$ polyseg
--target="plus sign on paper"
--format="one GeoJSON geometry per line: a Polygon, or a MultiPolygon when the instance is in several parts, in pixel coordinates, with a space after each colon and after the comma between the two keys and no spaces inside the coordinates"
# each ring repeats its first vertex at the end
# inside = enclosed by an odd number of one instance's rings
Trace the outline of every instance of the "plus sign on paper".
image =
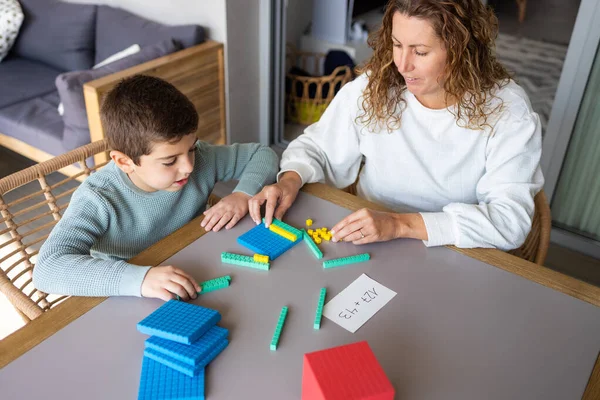
{"type": "Polygon", "coordinates": [[[353,333],[355,332],[394,297],[397,293],[363,274],[353,282],[324,306],[323,315],[344,328],[353,333]]]}

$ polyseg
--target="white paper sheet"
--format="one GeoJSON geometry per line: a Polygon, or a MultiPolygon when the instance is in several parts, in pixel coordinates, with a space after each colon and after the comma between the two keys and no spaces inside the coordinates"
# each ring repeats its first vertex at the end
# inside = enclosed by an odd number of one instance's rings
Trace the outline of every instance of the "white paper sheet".
{"type": "Polygon", "coordinates": [[[397,293],[363,274],[326,304],[323,309],[323,315],[344,328],[353,333],[355,332],[394,297],[397,293]]]}

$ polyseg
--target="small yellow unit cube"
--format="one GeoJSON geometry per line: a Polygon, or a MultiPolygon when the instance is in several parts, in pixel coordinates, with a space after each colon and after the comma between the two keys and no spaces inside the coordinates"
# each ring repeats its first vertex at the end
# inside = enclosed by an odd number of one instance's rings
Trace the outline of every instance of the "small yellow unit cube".
{"type": "Polygon", "coordinates": [[[306,222],[306,226],[312,226],[313,222],[312,219],[307,219],[306,222]]]}
{"type": "Polygon", "coordinates": [[[307,232],[311,237],[313,236],[314,232],[312,229],[308,229],[307,232]]]}
{"type": "Polygon", "coordinates": [[[269,264],[269,256],[266,255],[254,254],[254,261],[267,264],[268,262],[269,264]]]}
{"type": "Polygon", "coordinates": [[[318,237],[316,237],[315,239],[314,237],[314,241],[316,244],[320,244],[322,243],[322,239],[318,237]]]}

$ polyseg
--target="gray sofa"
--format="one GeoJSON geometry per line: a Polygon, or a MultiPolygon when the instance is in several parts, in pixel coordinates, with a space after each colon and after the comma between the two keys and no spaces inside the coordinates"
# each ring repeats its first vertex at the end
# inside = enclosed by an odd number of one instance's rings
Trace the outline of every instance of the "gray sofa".
{"type": "MultiPolygon", "coordinates": [[[[198,45],[204,41],[204,28],[194,25],[168,26],[147,20],[121,9],[100,5],[66,3],[55,0],[20,0],[25,17],[17,39],[9,54],[0,64],[0,145],[10,148],[36,161],[42,161],[98,139],[102,139],[101,127],[92,127],[94,121],[100,120],[97,115],[90,116],[90,110],[97,112],[102,95],[127,74],[121,72],[148,73],[158,76],[166,70],[164,79],[171,79],[168,72],[170,63],[196,63],[195,70],[201,70],[197,55],[207,53],[190,49],[203,47],[198,45]],[[139,44],[141,51],[97,69],[91,69],[94,65],[132,45],[139,44]],[[92,89],[90,98],[83,98],[86,81],[92,89]],[[60,115],[57,108],[61,100],[64,106],[64,115],[60,115]],[[145,69],[139,65],[149,65],[145,69]]],[[[190,79],[184,80],[185,74],[180,71],[181,80],[172,83],[190,92],[190,79]]],[[[217,61],[222,69],[222,45],[210,47],[217,50],[217,61]]],[[[211,96],[216,97],[220,107],[224,106],[221,101],[221,92],[211,96]]],[[[220,126],[218,130],[224,132],[224,127],[220,126]]],[[[203,88],[194,88],[195,92],[203,88]]],[[[197,98],[195,104],[201,103],[197,98]]]]}

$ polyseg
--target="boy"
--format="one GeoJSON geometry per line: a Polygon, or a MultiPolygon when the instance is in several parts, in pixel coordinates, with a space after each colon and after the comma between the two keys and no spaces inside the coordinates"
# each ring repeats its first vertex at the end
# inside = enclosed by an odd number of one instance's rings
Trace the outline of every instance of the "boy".
{"type": "Polygon", "coordinates": [[[231,194],[206,211],[202,225],[207,231],[233,227],[248,211],[248,200],[265,185],[274,181],[278,165],[277,155],[269,148],[256,144],[236,144],[229,146],[214,146],[197,140],[198,115],[192,103],[172,85],[157,78],[139,75],[123,80],[107,96],[101,108],[101,119],[110,148],[111,162],[101,170],[87,178],[73,194],[70,205],[42,247],[33,275],[34,284],[39,290],[49,293],[85,296],[133,295],[168,300],[178,295],[184,299],[195,298],[200,288],[189,274],[173,266],[135,266],[125,261],[176,230],[201,213],[216,182],[238,179],[239,183],[231,194]]]}

